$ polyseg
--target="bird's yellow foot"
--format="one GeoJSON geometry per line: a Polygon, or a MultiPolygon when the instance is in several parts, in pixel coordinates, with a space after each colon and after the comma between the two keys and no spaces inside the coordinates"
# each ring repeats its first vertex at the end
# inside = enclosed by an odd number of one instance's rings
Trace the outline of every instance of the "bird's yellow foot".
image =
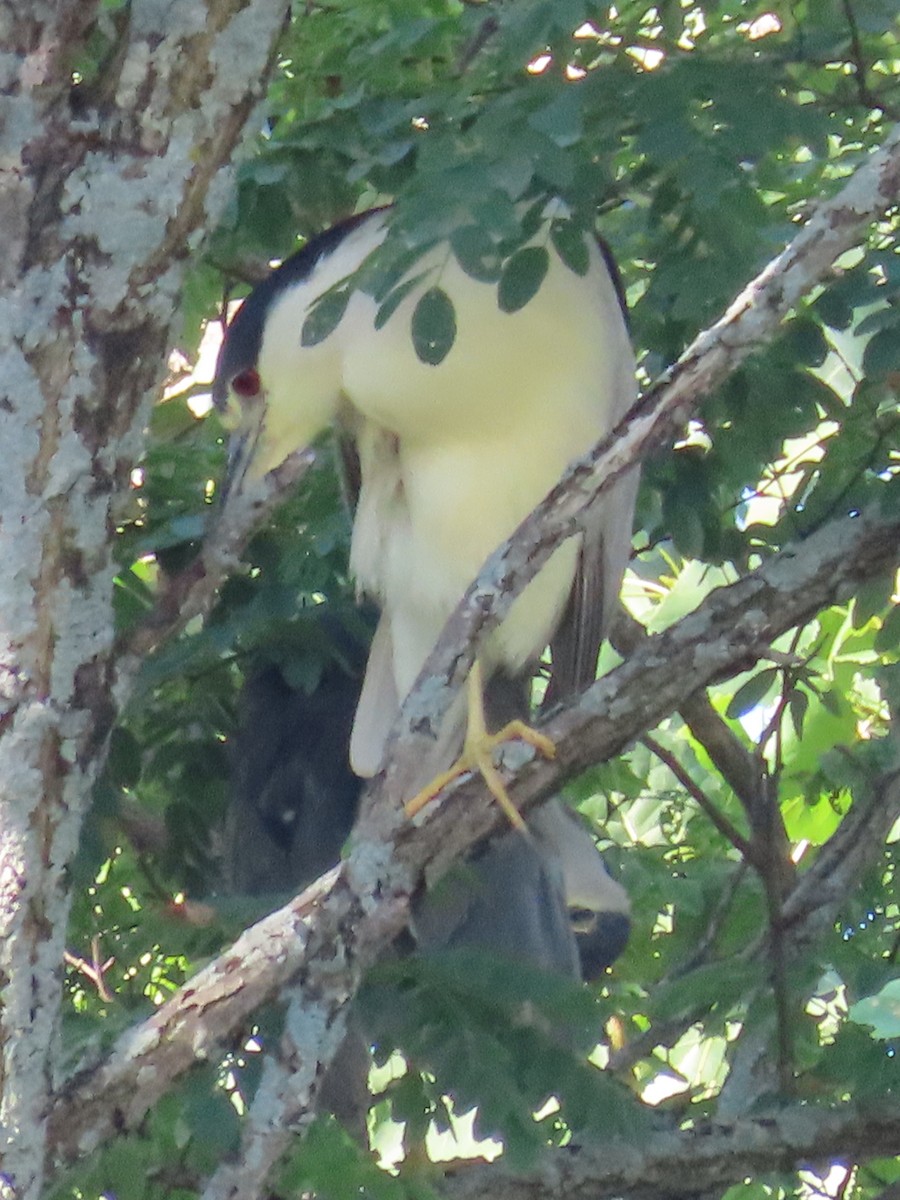
{"type": "Polygon", "coordinates": [[[552,741],[519,719],[508,722],[498,733],[490,734],[486,729],[480,664],[476,660],[467,682],[468,700],[468,721],[465,741],[461,755],[451,767],[437,776],[404,806],[407,817],[413,817],[451,782],[466,773],[476,771],[481,774],[494,797],[514,827],[525,830],[525,823],[512,801],[492,758],[493,751],[505,743],[514,739],[524,740],[547,758],[555,758],[556,748],[552,741]]]}

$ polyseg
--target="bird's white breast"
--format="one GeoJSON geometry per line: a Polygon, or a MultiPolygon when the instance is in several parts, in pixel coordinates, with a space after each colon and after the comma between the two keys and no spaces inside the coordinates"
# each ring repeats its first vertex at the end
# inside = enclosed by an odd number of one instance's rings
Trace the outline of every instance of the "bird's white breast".
{"type": "MultiPolygon", "coordinates": [[[[408,690],[449,615],[484,562],[558,480],[567,465],[588,450],[618,418],[634,392],[633,361],[612,284],[599,256],[588,276],[577,277],[551,253],[551,269],[535,300],[513,315],[497,307],[496,287],[471,280],[442,253],[439,283],[453,299],[457,318],[457,340],[444,362],[434,367],[418,361],[410,337],[410,319],[418,293],[414,292],[380,332],[373,329],[371,311],[361,304],[341,333],[343,393],[363,419],[363,427],[380,432],[360,439],[364,482],[354,535],[353,568],[364,586],[379,596],[392,617],[397,687],[401,697],[408,690]]],[[[564,545],[520,598],[488,648],[488,656],[518,667],[540,652],[549,637],[570,590],[577,558],[577,545],[564,545]]]]}

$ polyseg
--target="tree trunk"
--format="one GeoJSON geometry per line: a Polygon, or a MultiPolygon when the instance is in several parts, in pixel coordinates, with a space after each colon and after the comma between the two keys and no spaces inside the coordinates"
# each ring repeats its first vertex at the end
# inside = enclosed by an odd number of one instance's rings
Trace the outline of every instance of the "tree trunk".
{"type": "Polygon", "coordinates": [[[81,822],[115,715],[130,680],[114,674],[112,609],[116,504],[128,488],[155,389],[162,377],[186,261],[200,231],[213,225],[227,191],[227,179],[209,187],[232,151],[266,81],[285,9],[280,0],[159,5],[143,0],[111,12],[81,0],[50,4],[30,0],[1,10],[3,116],[3,316],[0,325],[3,395],[0,401],[0,556],[4,565],[0,589],[0,985],[0,1099],[5,1183],[21,1198],[39,1195],[44,1167],[44,1124],[51,1087],[68,903],[67,869],[76,850],[81,822]]]}

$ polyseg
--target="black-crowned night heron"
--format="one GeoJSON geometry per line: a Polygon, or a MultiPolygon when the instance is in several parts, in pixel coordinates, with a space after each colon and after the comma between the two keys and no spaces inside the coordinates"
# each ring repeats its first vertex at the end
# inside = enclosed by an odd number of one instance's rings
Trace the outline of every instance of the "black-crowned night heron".
{"type": "MultiPolygon", "coordinates": [[[[404,700],[447,621],[484,562],[559,479],[567,465],[607,434],[635,397],[634,361],[615,281],[602,249],[591,242],[585,274],[573,272],[550,247],[548,271],[534,299],[512,313],[499,309],[496,287],[465,275],[445,243],[432,248],[410,268],[410,288],[387,321],[376,328],[377,303],[364,291],[354,290],[338,326],[317,345],[302,345],[301,329],[316,300],[355,271],[385,238],[387,214],[376,209],[314,238],[249,295],[227,331],[214,382],[214,399],[233,424],[231,487],[267,473],[334,424],[354,442],[362,475],[352,535],[351,565],[360,589],[378,601],[381,611],[351,737],[351,764],[359,776],[372,776],[382,765],[386,737],[404,700]],[[433,285],[441,288],[455,307],[456,341],[439,366],[419,361],[409,331],[417,300],[433,285]]],[[[561,545],[481,647],[468,686],[468,727],[464,700],[450,713],[422,782],[448,766],[468,731],[463,759],[438,781],[466,769],[479,768],[514,822],[520,821],[489,758],[494,743],[485,733],[481,687],[498,669],[513,677],[531,670],[549,641],[553,647],[553,696],[564,696],[594,679],[598,649],[615,604],[629,549],[636,476],[620,481],[584,532],[561,545]]],[[[514,729],[549,754],[553,747],[517,722],[514,729]]],[[[547,221],[532,243],[550,246],[547,221]]]]}

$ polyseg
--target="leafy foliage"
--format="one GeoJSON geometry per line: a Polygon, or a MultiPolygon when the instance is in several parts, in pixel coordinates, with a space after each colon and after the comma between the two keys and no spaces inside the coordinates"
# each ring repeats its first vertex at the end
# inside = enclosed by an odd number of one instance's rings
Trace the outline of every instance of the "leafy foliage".
{"type": "MultiPolygon", "coordinates": [[[[830,195],[900,111],[900,28],[893,0],[722,0],[701,4],[527,0],[505,5],[444,0],[337,0],[298,12],[286,34],[262,132],[242,165],[228,215],[198,260],[185,303],[184,352],[190,357],[228,294],[256,277],[255,268],[352,210],[396,199],[386,248],[355,282],[377,297],[382,323],[406,295],[420,253],[444,237],[464,271],[497,290],[500,307],[512,312],[535,295],[554,251],[577,273],[585,269],[587,240],[597,229],[616,251],[644,381],[657,376],[783,244],[816,199],[830,195]],[[547,245],[533,243],[536,218],[553,196],[564,200],[547,245]]],[[[676,714],[621,758],[570,784],[570,797],[592,821],[634,904],[631,946],[596,994],[569,994],[514,968],[402,961],[380,969],[364,999],[386,1054],[401,1043],[413,1062],[373,1113],[375,1136],[392,1114],[420,1132],[478,1104],[480,1131],[499,1133],[518,1162],[584,1128],[607,1138],[662,1122],[672,1128],[736,1109],[728,1080],[743,1072],[756,1037],[764,1038],[767,1066],[745,1106],[794,1095],[830,1102],[896,1096],[896,986],[898,944],[897,839],[872,849],[865,874],[818,936],[794,946],[785,964],[771,905],[814,865],[891,764],[889,734],[900,642],[896,578],[882,578],[778,641],[769,658],[709,691],[720,733],[741,750],[767,811],[768,842],[737,779],[720,774],[714,749],[697,725],[676,714]],[[514,1019],[526,995],[553,1029],[588,1022],[608,1076],[585,1064],[561,1038],[514,1019]],[[767,856],[764,870],[742,853],[748,843],[767,856]],[[561,1107],[534,1121],[549,1096],[561,1107]]],[[[224,928],[200,902],[216,888],[218,824],[224,811],[236,694],[248,669],[269,660],[310,691],[338,651],[312,616],[323,602],[344,621],[357,621],[347,569],[349,527],[329,446],[296,495],[254,540],[213,614],[145,662],[139,690],[115,738],[82,849],[70,934],[68,1057],[101,1045],[167,995],[222,942],[224,928]]],[[[900,357],[900,259],[895,221],[845,258],[832,282],[801,303],[776,342],[758,351],[705,404],[678,446],[646,464],[626,602],[651,630],[688,613],[704,594],[837,516],[874,502],[896,503],[900,357]]],[[[175,392],[155,408],[152,447],[119,528],[117,618],[124,633],[147,611],[160,576],[189,564],[212,516],[226,455],[216,418],[195,416],[189,391],[175,392]]],[[[158,1106],[143,1133],[121,1139],[64,1184],[58,1195],[186,1196],[236,1142],[259,1058],[239,1046],[158,1106]]],[[[286,1165],[282,1187],[336,1195],[404,1191],[323,1119],[286,1165]]],[[[424,361],[439,362],[453,343],[454,313],[437,276],[415,309],[410,335],[424,361]]],[[[847,1175],[840,1189],[863,1200],[897,1175],[897,1163],[878,1162],[847,1175]]],[[[349,283],[315,307],[304,340],[324,339],[344,313],[349,283]]],[[[745,1184],[746,1200],[799,1185],[788,1178],[745,1184]]]]}

